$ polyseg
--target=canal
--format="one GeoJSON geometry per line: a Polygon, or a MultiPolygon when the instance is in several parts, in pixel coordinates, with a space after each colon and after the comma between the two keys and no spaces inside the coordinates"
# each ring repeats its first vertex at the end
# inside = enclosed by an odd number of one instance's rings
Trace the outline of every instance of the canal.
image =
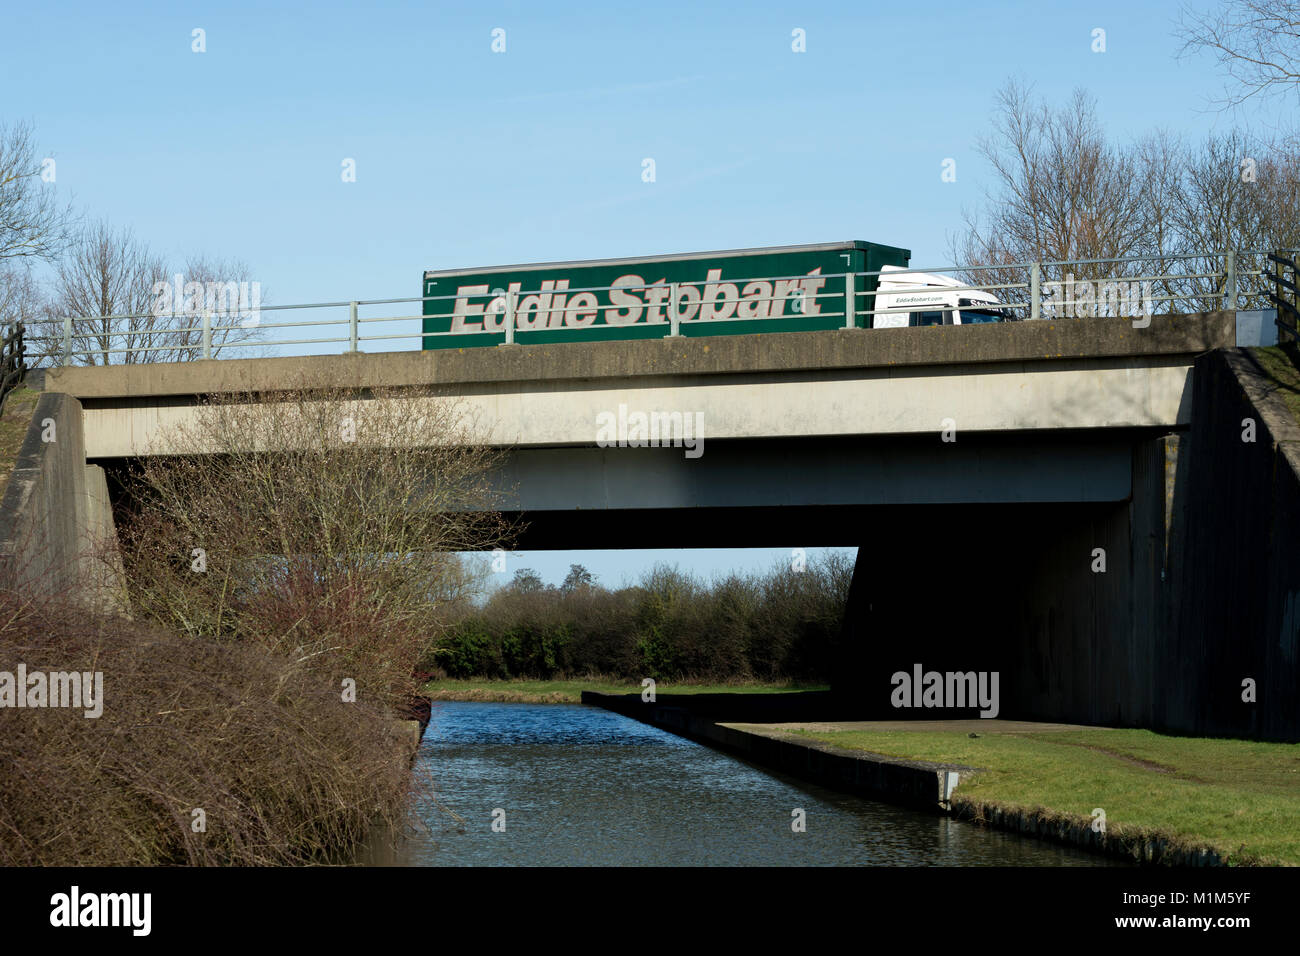
{"type": "Polygon", "coordinates": [[[370,857],[368,862],[423,866],[508,865],[1110,865],[1110,860],[1066,848],[831,791],[770,772],[666,732],[597,708],[574,705],[436,703],[417,761],[417,772],[433,779],[434,796],[418,802],[419,827],[404,842],[395,859],[386,853],[370,857]],[[806,827],[802,833],[791,830],[794,810],[803,810],[806,827]]]}

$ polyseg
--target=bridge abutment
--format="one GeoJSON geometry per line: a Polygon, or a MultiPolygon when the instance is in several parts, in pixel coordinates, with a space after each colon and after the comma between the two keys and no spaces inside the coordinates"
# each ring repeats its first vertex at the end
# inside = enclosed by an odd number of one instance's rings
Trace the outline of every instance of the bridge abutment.
{"type": "Polygon", "coordinates": [[[1193,382],[1195,411],[1189,431],[1137,440],[1132,447],[1132,489],[1127,501],[1081,505],[890,509],[861,540],[833,684],[837,696],[860,719],[970,717],[973,710],[894,707],[892,675],[901,672],[999,672],[999,717],[1156,729],[1175,733],[1300,741],[1300,429],[1247,351],[1215,350],[1198,357],[1193,382]]]}
{"type": "Polygon", "coordinates": [[[1300,428],[1280,397],[1280,385],[1265,373],[1250,350],[1229,349],[1209,352],[1197,358],[1193,380],[1195,413],[1180,463],[1173,515],[1172,568],[1176,595],[1164,644],[1165,673],[1155,726],[1200,734],[1300,741],[1300,509],[1300,428]]]}
{"type": "Polygon", "coordinates": [[[0,586],[38,603],[67,599],[101,610],[119,612],[125,608],[124,577],[104,468],[86,461],[81,402],[63,393],[45,392],[37,399],[15,466],[0,499],[0,586]]]}

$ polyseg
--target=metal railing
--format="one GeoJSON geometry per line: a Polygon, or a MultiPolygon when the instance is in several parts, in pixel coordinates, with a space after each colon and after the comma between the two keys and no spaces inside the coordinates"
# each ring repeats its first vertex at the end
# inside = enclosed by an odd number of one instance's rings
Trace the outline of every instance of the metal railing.
{"type": "Polygon", "coordinates": [[[879,316],[907,313],[922,308],[878,308],[876,284],[882,276],[890,280],[889,294],[985,292],[994,295],[1010,320],[1034,320],[1098,314],[1135,316],[1131,306],[1140,302],[1141,315],[1155,314],[1161,302],[1169,313],[1270,306],[1276,259],[1282,252],[1190,253],[990,265],[922,267],[865,272],[689,281],[552,290],[517,290],[282,305],[259,305],[251,316],[237,309],[158,312],[100,316],[68,316],[32,324],[39,333],[26,335],[34,358],[56,364],[105,364],[258,354],[272,347],[339,346],[334,352],[359,352],[364,344],[415,340],[418,349],[431,339],[474,336],[514,345],[517,334],[545,329],[591,327],[627,327],[628,302],[599,304],[598,293],[641,293],[635,326],[662,325],[666,337],[682,335],[684,327],[699,328],[740,321],[768,322],[817,317],[821,328],[832,318],[843,328],[870,328],[879,316]],[[709,288],[759,281],[772,283],[772,294],[739,296],[725,316],[706,297],[709,288]],[[954,275],[964,285],[899,288],[893,284],[911,274],[954,275]],[[373,308],[416,304],[409,314],[362,314],[373,308]],[[564,305],[542,307],[541,297],[562,292],[564,305]],[[267,333],[301,329],[308,337],[269,338],[267,333]],[[264,313],[287,313],[286,321],[263,321],[264,313]],[[293,314],[313,311],[329,316],[292,320],[293,314]],[[573,303],[578,293],[590,293],[595,302],[573,303]],[[425,332],[426,319],[448,328],[425,332]]]}
{"type": "Polygon", "coordinates": [[[26,370],[25,325],[19,321],[12,324],[0,340],[0,406],[11,391],[21,384],[25,376],[26,370]]]}

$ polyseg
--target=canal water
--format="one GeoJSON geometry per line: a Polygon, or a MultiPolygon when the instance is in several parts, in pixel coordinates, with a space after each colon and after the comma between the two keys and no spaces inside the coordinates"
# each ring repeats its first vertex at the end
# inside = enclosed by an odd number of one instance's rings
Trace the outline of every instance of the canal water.
{"type": "Polygon", "coordinates": [[[417,759],[417,772],[431,776],[434,792],[418,804],[419,826],[403,841],[396,858],[386,853],[369,856],[368,862],[423,866],[506,865],[1106,865],[1112,861],[1078,851],[834,792],[760,769],[741,760],[602,709],[586,706],[437,702],[417,759]],[[804,832],[792,830],[795,810],[803,810],[804,832]]]}

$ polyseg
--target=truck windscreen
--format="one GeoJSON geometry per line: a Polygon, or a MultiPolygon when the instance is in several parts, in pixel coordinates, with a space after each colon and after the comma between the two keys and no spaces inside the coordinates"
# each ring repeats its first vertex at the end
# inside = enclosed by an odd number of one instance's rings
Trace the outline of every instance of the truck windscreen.
{"type": "Polygon", "coordinates": [[[974,308],[962,307],[961,312],[961,324],[972,324],[998,322],[1006,321],[1006,316],[1004,310],[993,308],[974,308]]]}

